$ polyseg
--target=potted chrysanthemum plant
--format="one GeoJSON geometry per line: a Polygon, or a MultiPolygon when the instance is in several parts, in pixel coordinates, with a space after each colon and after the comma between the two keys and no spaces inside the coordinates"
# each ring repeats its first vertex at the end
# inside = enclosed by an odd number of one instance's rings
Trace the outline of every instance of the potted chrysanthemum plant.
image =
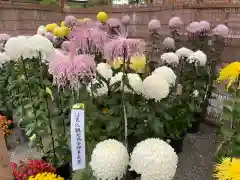
{"type": "Polygon", "coordinates": [[[235,171],[232,169],[236,169],[239,164],[240,146],[240,138],[239,119],[240,115],[239,106],[240,106],[239,101],[240,93],[239,95],[240,89],[239,90],[240,70],[239,72],[240,62],[233,62],[222,69],[217,80],[219,82],[226,83],[227,81],[226,88],[227,92],[231,95],[231,99],[227,100],[223,103],[223,107],[222,124],[220,128],[220,134],[224,139],[218,147],[216,153],[217,158],[219,163],[215,166],[213,176],[217,179],[223,178],[226,179],[233,179],[239,177],[240,175],[239,171],[235,171]]]}

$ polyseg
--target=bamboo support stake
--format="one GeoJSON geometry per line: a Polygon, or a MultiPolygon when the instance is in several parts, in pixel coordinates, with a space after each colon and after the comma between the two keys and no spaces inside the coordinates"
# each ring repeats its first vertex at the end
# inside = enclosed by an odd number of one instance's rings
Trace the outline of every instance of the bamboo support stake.
{"type": "Polygon", "coordinates": [[[0,180],[13,180],[13,177],[10,164],[10,159],[7,148],[5,142],[5,140],[4,135],[2,130],[0,130],[0,180]]]}

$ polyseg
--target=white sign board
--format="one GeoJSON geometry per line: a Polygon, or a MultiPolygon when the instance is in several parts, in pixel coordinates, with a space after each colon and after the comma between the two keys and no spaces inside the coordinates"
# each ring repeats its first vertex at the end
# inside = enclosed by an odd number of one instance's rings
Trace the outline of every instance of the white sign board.
{"type": "Polygon", "coordinates": [[[85,123],[84,104],[76,104],[72,107],[71,114],[71,140],[72,160],[72,167],[73,171],[81,169],[84,169],[86,165],[85,152],[85,123]]]}

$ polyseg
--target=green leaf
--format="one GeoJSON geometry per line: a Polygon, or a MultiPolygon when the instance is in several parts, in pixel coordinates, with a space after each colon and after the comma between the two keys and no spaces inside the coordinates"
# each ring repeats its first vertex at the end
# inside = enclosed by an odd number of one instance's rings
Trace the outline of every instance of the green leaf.
{"type": "Polygon", "coordinates": [[[160,122],[162,121],[156,118],[155,118],[150,121],[149,122],[149,126],[150,128],[157,137],[164,137],[165,133],[164,130],[164,126],[163,122],[160,122]]]}
{"type": "Polygon", "coordinates": [[[50,88],[48,87],[47,86],[45,90],[47,94],[51,97],[52,101],[54,101],[53,93],[52,92],[50,88]]]}
{"type": "Polygon", "coordinates": [[[229,129],[226,128],[222,129],[220,131],[223,136],[227,139],[230,139],[234,136],[235,132],[233,129],[229,129]]]}
{"type": "Polygon", "coordinates": [[[107,125],[107,128],[106,128],[108,132],[112,132],[118,129],[119,129],[120,123],[118,120],[119,119],[110,119],[110,120],[107,125]]]}

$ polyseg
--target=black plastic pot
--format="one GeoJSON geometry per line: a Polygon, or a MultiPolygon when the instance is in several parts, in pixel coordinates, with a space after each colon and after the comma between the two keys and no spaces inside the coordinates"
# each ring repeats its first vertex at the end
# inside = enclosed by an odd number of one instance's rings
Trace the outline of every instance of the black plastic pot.
{"type": "Polygon", "coordinates": [[[66,180],[71,179],[71,173],[72,175],[71,170],[71,166],[69,162],[66,163],[56,168],[56,174],[62,177],[66,180]]]}
{"type": "Polygon", "coordinates": [[[171,140],[169,144],[172,146],[177,154],[182,152],[183,150],[183,143],[185,136],[185,134],[180,137],[182,138],[176,139],[169,139],[171,140]]]}
{"type": "Polygon", "coordinates": [[[199,132],[199,129],[201,121],[201,114],[199,113],[195,113],[194,118],[196,119],[194,120],[196,121],[192,122],[192,126],[189,128],[187,132],[191,134],[195,134],[195,133],[199,132]]]}

